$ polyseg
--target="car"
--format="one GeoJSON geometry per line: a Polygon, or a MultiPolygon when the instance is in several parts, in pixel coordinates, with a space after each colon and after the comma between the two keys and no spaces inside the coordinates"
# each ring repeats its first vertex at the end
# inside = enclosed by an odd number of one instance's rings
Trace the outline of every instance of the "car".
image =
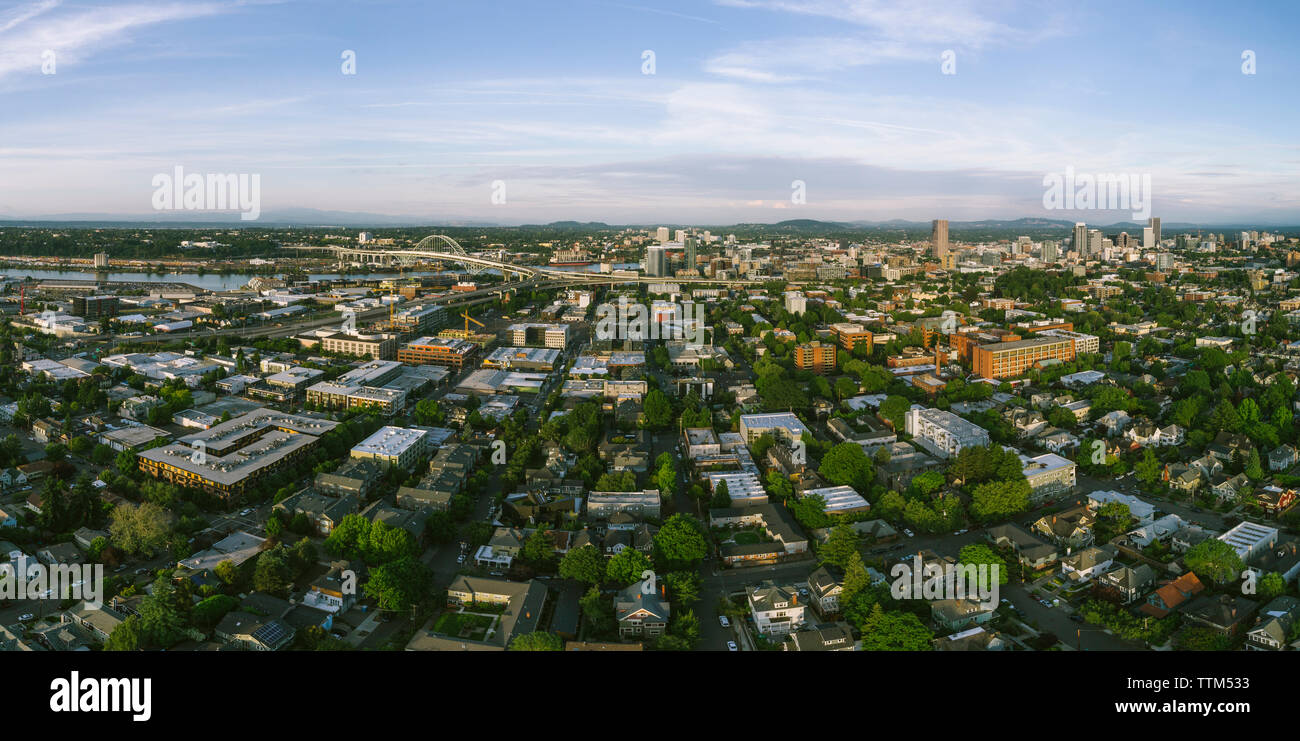
{"type": "Polygon", "coordinates": [[[134,572],[134,574],[139,575],[147,574],[149,570],[143,567],[141,568],[137,568],[134,572]]]}
{"type": "Polygon", "coordinates": [[[908,537],[914,537],[914,534],[910,529],[904,528],[903,533],[908,537]]]}
{"type": "Polygon", "coordinates": [[[458,555],[456,560],[458,564],[464,564],[467,559],[466,555],[462,553],[462,554],[458,555]]]}
{"type": "Polygon", "coordinates": [[[1085,619],[1080,615],[1076,614],[1072,614],[1068,616],[1071,621],[1078,623],[1084,623],[1085,619]]]}
{"type": "Polygon", "coordinates": [[[34,619],[34,615],[30,613],[26,613],[19,616],[19,621],[24,622],[29,621],[34,619]]]}
{"type": "Polygon", "coordinates": [[[968,529],[961,529],[953,533],[954,536],[957,536],[965,534],[968,532],[968,529]]]}
{"type": "Polygon", "coordinates": [[[735,641],[728,641],[727,644],[728,651],[738,651],[739,649],[735,641]]]}
{"type": "Polygon", "coordinates": [[[240,511],[238,516],[245,517],[252,513],[253,511],[250,507],[240,511]]]}
{"type": "Polygon", "coordinates": [[[730,622],[726,615],[719,615],[719,622],[722,628],[726,628],[730,627],[730,622]]]}

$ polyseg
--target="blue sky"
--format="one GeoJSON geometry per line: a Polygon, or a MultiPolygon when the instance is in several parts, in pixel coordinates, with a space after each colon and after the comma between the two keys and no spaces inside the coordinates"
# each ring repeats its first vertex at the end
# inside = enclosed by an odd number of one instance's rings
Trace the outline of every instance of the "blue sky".
{"type": "Polygon", "coordinates": [[[723,223],[808,218],[847,220],[1052,217],[1108,223],[1131,218],[1121,210],[1077,214],[1043,209],[1043,177],[1054,172],[1150,174],[1155,213],[1169,222],[1300,224],[1300,161],[1294,88],[1300,53],[1289,37],[1300,18],[1295,3],[1113,3],[794,0],[495,2],[88,2],[25,0],[0,6],[0,218],[74,214],[149,214],[152,176],[182,165],[187,172],[259,173],[263,213],[302,208],[418,217],[433,222],[529,223],[568,219],[629,223],[723,223]],[[355,51],[357,74],[341,74],[343,50],[355,51]],[[1255,52],[1256,75],[1242,75],[1242,50],[1255,52]],[[806,204],[790,202],[793,180],[806,182],[806,204]],[[942,74],[941,54],[954,53],[957,74],[942,74]],[[491,203],[492,183],[505,182],[505,204],[491,203]],[[41,74],[45,50],[55,51],[55,74],[41,74]],[[654,51],[655,74],[642,74],[644,50],[654,51]]]}

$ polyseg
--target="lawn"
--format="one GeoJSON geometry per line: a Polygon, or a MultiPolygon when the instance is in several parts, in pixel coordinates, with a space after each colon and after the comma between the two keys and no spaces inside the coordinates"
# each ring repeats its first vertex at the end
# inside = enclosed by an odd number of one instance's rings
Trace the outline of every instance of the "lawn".
{"type": "Polygon", "coordinates": [[[759,543],[760,541],[759,536],[755,533],[748,531],[743,531],[735,534],[734,539],[735,543],[739,545],[745,545],[759,543]]]}
{"type": "Polygon", "coordinates": [[[492,617],[463,613],[446,613],[439,618],[433,628],[434,632],[444,635],[472,640],[482,640],[493,621],[492,617]]]}

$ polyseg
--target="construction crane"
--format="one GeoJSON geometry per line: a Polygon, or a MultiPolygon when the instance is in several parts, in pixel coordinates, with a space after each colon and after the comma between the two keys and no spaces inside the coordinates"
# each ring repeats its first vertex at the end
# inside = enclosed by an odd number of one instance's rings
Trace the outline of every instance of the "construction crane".
{"type": "Polygon", "coordinates": [[[466,311],[462,311],[461,316],[465,317],[465,336],[468,337],[470,333],[469,324],[471,321],[480,327],[486,327],[485,324],[471,317],[466,311]]]}

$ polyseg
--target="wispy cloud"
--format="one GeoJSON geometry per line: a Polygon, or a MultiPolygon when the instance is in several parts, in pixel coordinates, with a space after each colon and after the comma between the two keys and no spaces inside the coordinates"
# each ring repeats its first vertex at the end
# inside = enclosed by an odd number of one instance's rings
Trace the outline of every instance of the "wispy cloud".
{"type": "Polygon", "coordinates": [[[179,3],[114,5],[95,7],[75,6],[61,7],[59,0],[44,0],[15,8],[0,19],[0,80],[21,72],[39,73],[45,51],[54,51],[58,66],[78,64],[103,51],[129,43],[131,31],[157,24],[214,15],[237,7],[232,3],[179,3]]]}

